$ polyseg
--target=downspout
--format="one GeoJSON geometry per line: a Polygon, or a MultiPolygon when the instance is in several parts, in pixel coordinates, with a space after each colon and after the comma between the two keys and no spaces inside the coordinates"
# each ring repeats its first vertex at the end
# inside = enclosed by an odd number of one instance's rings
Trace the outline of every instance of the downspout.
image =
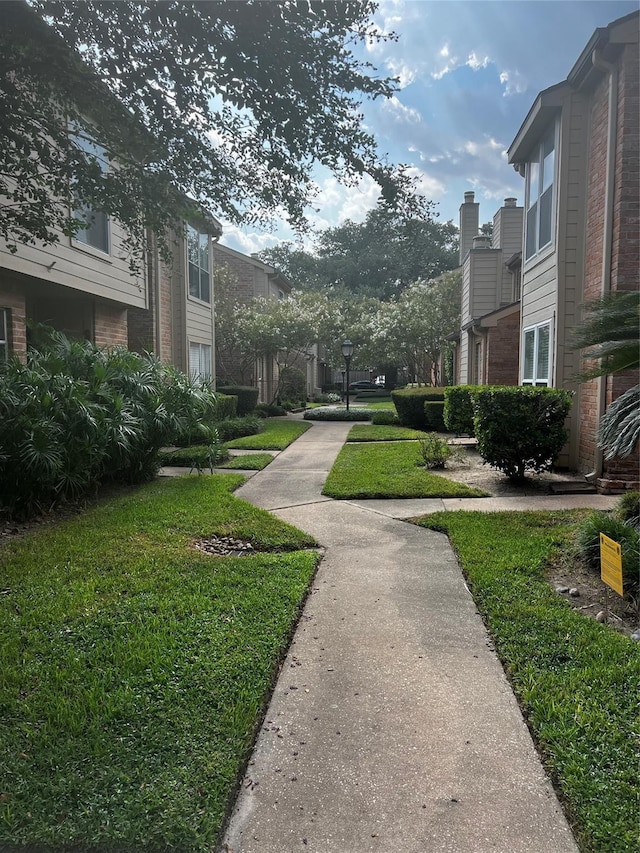
{"type": "Polygon", "coordinates": [[[216,384],[217,365],[216,362],[216,343],[215,320],[215,278],[213,252],[213,247],[219,240],[219,236],[215,235],[211,235],[210,265],[212,270],[211,273],[211,338],[212,342],[211,355],[211,367],[212,371],[211,380],[211,385],[215,390],[216,384]]]}
{"type": "Polygon", "coordinates": [[[154,260],[155,272],[154,278],[155,288],[155,311],[156,339],[155,346],[158,359],[162,360],[164,355],[162,337],[162,319],[161,288],[162,272],[160,251],[158,241],[154,234],[152,245],[152,250],[155,256],[154,260]]]}
{"type": "MultiPolygon", "coordinates": [[[[607,296],[611,289],[611,270],[614,198],[618,99],[618,77],[616,65],[603,60],[600,49],[595,48],[592,54],[592,67],[609,75],[607,145],[605,180],[605,201],[603,221],[603,246],[601,280],[601,297],[607,296]]],[[[600,376],[597,380],[596,435],[599,429],[601,419],[606,409],[606,376],[600,376]]],[[[584,477],[591,482],[603,476],[603,449],[596,445],[595,469],[584,477]]]]}

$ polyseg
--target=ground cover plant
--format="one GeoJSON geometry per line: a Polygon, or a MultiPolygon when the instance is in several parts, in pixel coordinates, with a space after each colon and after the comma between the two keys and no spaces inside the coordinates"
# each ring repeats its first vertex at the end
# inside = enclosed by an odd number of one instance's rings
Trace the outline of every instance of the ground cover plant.
{"type": "Polygon", "coordinates": [[[348,433],[347,442],[367,442],[386,441],[409,440],[415,440],[426,435],[426,433],[416,430],[399,426],[383,425],[355,424],[348,433]]]}
{"type": "Polygon", "coordinates": [[[239,438],[225,443],[227,448],[234,449],[273,450],[283,450],[304,433],[312,425],[296,420],[267,420],[261,422],[265,429],[258,434],[239,438]]]}
{"type": "Polygon", "coordinates": [[[578,511],[546,513],[482,513],[472,512],[439,513],[419,520],[419,524],[448,534],[501,659],[520,702],[547,769],[556,786],[583,853],[631,853],[637,849],[640,794],[637,759],[638,714],[637,699],[640,686],[640,648],[637,643],[577,611],[556,594],[545,578],[545,568],[571,555],[576,528],[583,514],[578,511]]]}
{"type": "Polygon", "coordinates": [[[325,482],[322,494],[339,499],[372,498],[469,497],[487,496],[485,492],[428,472],[424,469],[417,442],[403,441],[401,442],[359,443],[344,444],[325,482]]]}
{"type": "Polygon", "coordinates": [[[265,512],[237,499],[229,492],[243,480],[238,474],[188,476],[155,482],[76,517],[4,545],[0,553],[2,588],[0,599],[0,702],[3,724],[0,728],[0,849],[156,851],[161,850],[208,851],[214,849],[222,821],[277,668],[286,647],[318,560],[309,537],[265,512]],[[256,550],[246,556],[216,557],[218,544],[237,540],[250,542],[256,550]]]}
{"type": "Polygon", "coordinates": [[[372,410],[361,406],[351,406],[347,411],[346,407],[321,406],[314,409],[306,409],[303,418],[307,420],[332,421],[367,421],[371,419],[372,414],[372,410]]]}
{"type": "Polygon", "coordinates": [[[171,466],[213,470],[225,461],[229,455],[228,450],[219,443],[207,445],[196,445],[185,447],[161,450],[159,454],[159,461],[162,466],[171,466]]]}

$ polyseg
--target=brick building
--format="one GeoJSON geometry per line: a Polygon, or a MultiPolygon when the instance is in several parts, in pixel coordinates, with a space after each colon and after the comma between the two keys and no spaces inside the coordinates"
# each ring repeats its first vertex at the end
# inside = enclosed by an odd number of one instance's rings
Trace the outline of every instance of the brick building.
{"type": "Polygon", "coordinates": [[[595,32],[564,81],[539,93],[508,151],[509,160],[525,179],[525,216],[523,244],[519,381],[525,383],[568,388],[575,393],[570,422],[570,436],[560,463],[586,474],[603,491],[620,489],[638,482],[638,457],[605,461],[596,440],[599,421],[607,406],[625,390],[639,383],[637,373],[629,372],[580,384],[575,377],[582,367],[580,354],[573,345],[572,332],[582,321],[585,305],[614,290],[638,290],[640,265],[639,94],[638,36],[640,13],[632,13],[595,32]]]}

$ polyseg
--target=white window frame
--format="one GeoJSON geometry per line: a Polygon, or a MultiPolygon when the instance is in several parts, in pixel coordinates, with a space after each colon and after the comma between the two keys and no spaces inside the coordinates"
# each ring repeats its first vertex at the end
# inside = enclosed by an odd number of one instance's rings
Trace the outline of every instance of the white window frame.
{"type": "Polygon", "coordinates": [[[9,357],[8,321],[9,315],[9,309],[5,308],[0,308],[0,361],[6,362],[9,357]]]}
{"type": "Polygon", "coordinates": [[[189,298],[211,305],[212,299],[212,287],[211,276],[212,264],[210,242],[210,235],[201,231],[195,226],[187,224],[185,237],[186,251],[186,265],[187,291],[189,298]],[[203,275],[207,277],[207,298],[203,298],[203,275]],[[194,248],[191,244],[195,237],[197,244],[197,250],[194,255],[194,248]],[[206,242],[206,267],[201,263],[205,257],[203,253],[205,246],[206,242]],[[193,282],[197,276],[197,286],[194,287],[193,282]]]}
{"type": "Polygon", "coordinates": [[[212,345],[209,343],[203,343],[189,340],[189,375],[192,380],[199,380],[210,381],[212,376],[212,345]],[[198,366],[196,367],[196,360],[198,366]]]}
{"type": "Polygon", "coordinates": [[[541,323],[523,329],[522,338],[522,350],[521,354],[522,374],[521,384],[525,386],[542,387],[551,387],[553,343],[553,323],[548,320],[541,323]],[[540,371],[541,339],[543,342],[546,335],[547,341],[547,355],[546,376],[540,371]],[[528,370],[527,357],[527,338],[533,341],[533,347],[531,353],[531,371],[528,370]]]}
{"type": "MultiPolygon", "coordinates": [[[[75,247],[96,255],[103,257],[111,255],[111,219],[104,211],[97,210],[78,198],[74,211],[80,214],[83,218],[90,220],[85,228],[81,228],[74,236],[72,242],[75,247]],[[95,227],[96,223],[101,223],[104,240],[94,241],[95,227]]],[[[85,154],[97,161],[103,173],[106,173],[109,167],[109,162],[105,149],[100,145],[87,137],[85,131],[79,128],[75,136],[75,141],[85,154]]]]}
{"type": "Polygon", "coordinates": [[[527,164],[525,193],[526,201],[525,210],[524,261],[529,262],[554,243],[556,227],[555,218],[555,205],[557,176],[557,138],[556,123],[549,127],[527,164]],[[543,210],[548,217],[548,223],[545,227],[545,233],[548,226],[548,240],[541,236],[541,225],[543,221],[543,210]]]}

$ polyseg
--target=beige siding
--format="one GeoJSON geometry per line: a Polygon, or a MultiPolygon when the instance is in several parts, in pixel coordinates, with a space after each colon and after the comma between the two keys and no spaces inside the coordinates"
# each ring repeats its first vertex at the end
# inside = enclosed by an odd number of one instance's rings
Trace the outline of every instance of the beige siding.
{"type": "Polygon", "coordinates": [[[61,234],[60,243],[49,246],[35,245],[18,245],[17,254],[11,254],[4,243],[0,243],[0,267],[38,279],[60,285],[137,308],[147,308],[147,297],[143,268],[136,277],[131,273],[123,244],[124,231],[112,220],[110,226],[111,253],[108,255],[76,243],[61,234]]]}
{"type": "Polygon", "coordinates": [[[213,344],[213,332],[212,313],[211,306],[188,297],[186,308],[186,330],[188,339],[192,341],[207,344],[213,344]]]}
{"type": "Polygon", "coordinates": [[[475,319],[493,311],[499,306],[498,282],[501,281],[502,254],[499,250],[485,249],[476,249],[470,251],[471,279],[472,283],[471,302],[471,316],[475,319]]]}
{"type": "Polygon", "coordinates": [[[555,252],[550,252],[536,264],[527,268],[523,274],[522,287],[522,329],[544,322],[552,317],[556,308],[556,292],[557,274],[556,265],[557,257],[555,252]]]}

